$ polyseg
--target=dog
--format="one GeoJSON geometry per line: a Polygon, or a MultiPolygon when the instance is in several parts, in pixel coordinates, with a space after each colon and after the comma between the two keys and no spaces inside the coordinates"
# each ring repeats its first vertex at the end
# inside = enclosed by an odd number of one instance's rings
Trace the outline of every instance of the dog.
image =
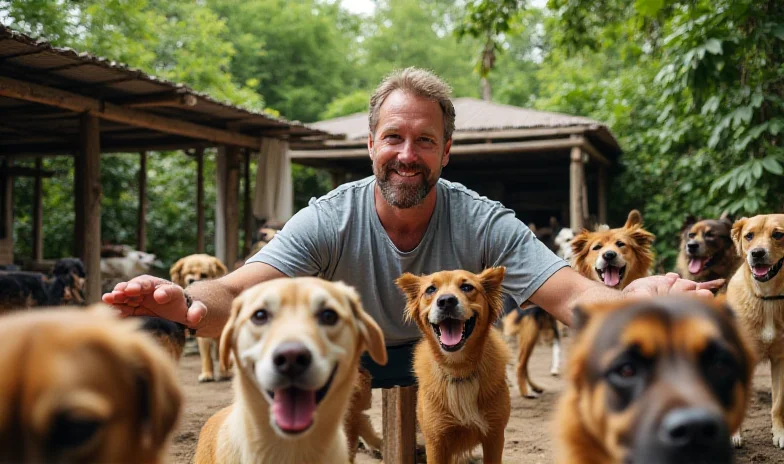
{"type": "Polygon", "coordinates": [[[376,323],[364,310],[354,289],[340,282],[334,283],[311,277],[275,279],[249,288],[234,300],[230,317],[222,333],[220,348],[221,361],[226,366],[231,354],[235,361],[235,402],[210,418],[201,431],[195,458],[197,464],[220,463],[304,463],[345,464],[349,459],[347,440],[342,424],[356,380],[361,353],[367,349],[372,359],[383,366],[387,358],[383,333],[376,323]]]}
{"type": "Polygon", "coordinates": [[[167,461],[167,447],[181,410],[182,396],[172,361],[147,335],[138,331],[138,320],[118,320],[107,307],[98,306],[85,309],[57,308],[11,313],[0,318],[0,338],[4,341],[0,354],[0,367],[4,373],[0,380],[0,462],[57,463],[79,464],[83,463],[156,464],[167,461]]]}
{"type": "Polygon", "coordinates": [[[753,350],[732,311],[726,304],[711,298],[680,296],[666,296],[575,308],[574,327],[577,332],[571,351],[566,389],[560,401],[554,425],[559,453],[558,462],[564,464],[680,463],[689,464],[728,464],[734,462],[730,434],[739,428],[752,392],[751,385],[755,362],[753,350]]]}
{"type": "Polygon", "coordinates": [[[505,366],[511,357],[500,333],[491,326],[500,316],[503,304],[501,286],[506,268],[489,268],[478,275],[465,271],[444,271],[421,277],[408,273],[402,275],[395,281],[406,296],[405,318],[416,323],[424,336],[415,349],[413,365],[418,382],[417,403],[417,418],[424,436],[428,462],[439,464],[453,463],[455,459],[465,457],[477,445],[482,444],[484,462],[501,464],[504,445],[504,431],[510,415],[510,397],[505,375],[505,366]]]}
{"type": "Polygon", "coordinates": [[[558,232],[554,239],[554,244],[557,248],[556,254],[570,264],[573,258],[573,249],[572,251],[571,243],[575,236],[574,232],[569,228],[564,227],[558,232]]]}
{"type": "Polygon", "coordinates": [[[130,280],[140,275],[148,274],[153,266],[162,266],[161,261],[157,259],[155,254],[151,254],[133,249],[126,245],[117,245],[110,247],[105,245],[102,250],[102,254],[100,266],[102,283],[101,284],[103,293],[108,293],[112,291],[116,284],[130,280]]]}
{"type": "Polygon", "coordinates": [[[86,273],[84,265],[78,258],[64,258],[57,261],[54,266],[50,277],[36,272],[14,271],[0,271],[0,310],[4,311],[42,306],[84,305],[85,301],[84,293],[86,281],[86,273]]]}
{"type": "Polygon", "coordinates": [[[348,410],[344,419],[344,428],[347,438],[349,457],[349,462],[354,464],[359,442],[360,436],[367,446],[371,449],[379,453],[383,445],[383,440],[374,430],[369,417],[365,412],[371,408],[372,396],[371,383],[372,379],[369,371],[360,367],[356,381],[353,388],[348,410]]]}
{"type": "MultiPolygon", "coordinates": [[[[179,259],[170,269],[170,277],[172,282],[184,288],[198,281],[214,279],[224,276],[228,271],[226,267],[218,258],[205,254],[194,254],[179,259]]],[[[202,366],[198,379],[199,382],[208,382],[216,380],[214,372],[215,368],[213,357],[213,352],[217,352],[218,339],[211,338],[197,337],[198,349],[202,366]]],[[[226,380],[232,378],[228,369],[223,369],[219,367],[219,372],[217,380],[226,380]]]]}
{"type": "Polygon", "coordinates": [[[556,319],[540,306],[524,304],[512,311],[503,318],[503,332],[506,337],[516,337],[518,348],[517,377],[520,395],[525,398],[535,398],[545,390],[533,381],[528,374],[528,363],[533,352],[534,347],[541,336],[544,342],[552,345],[552,352],[551,375],[556,376],[560,375],[560,359],[561,347],[560,340],[561,334],[556,319]]]}
{"type": "MultiPolygon", "coordinates": [[[[784,259],[784,214],[771,214],[739,219],[734,224],[730,233],[738,253],[744,261],[729,282],[727,289],[727,301],[737,312],[740,319],[753,341],[756,352],[761,359],[770,361],[772,384],[772,426],[773,442],[776,447],[784,449],[784,362],[784,274],[781,270],[784,259]]],[[[733,439],[736,446],[742,446],[743,442],[739,432],[733,439]]]]}
{"type": "MultiPolygon", "coordinates": [[[[687,217],[681,232],[680,252],[677,259],[676,272],[684,278],[699,282],[703,282],[718,279],[726,279],[727,283],[733,275],[742,261],[738,255],[730,234],[734,222],[724,213],[718,220],[709,219],[697,221],[693,216],[687,217]]],[[[717,292],[723,294],[726,290],[726,283],[717,292]]]]}
{"type": "Polygon", "coordinates": [[[588,278],[597,281],[602,282],[609,287],[621,290],[631,282],[639,278],[647,276],[654,259],[654,254],[652,247],[655,236],[643,228],[641,214],[636,210],[632,210],[629,214],[625,224],[622,228],[611,229],[601,226],[592,232],[587,230],[582,230],[573,240],[571,244],[573,253],[573,266],[579,273],[588,278]]]}

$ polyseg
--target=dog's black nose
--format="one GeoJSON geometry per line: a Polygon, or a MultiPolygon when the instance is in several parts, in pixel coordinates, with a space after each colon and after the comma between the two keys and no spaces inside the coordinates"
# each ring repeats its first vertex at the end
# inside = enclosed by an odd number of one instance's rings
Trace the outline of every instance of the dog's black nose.
{"type": "Polygon", "coordinates": [[[312,361],[312,354],[304,344],[297,342],[284,342],[277,347],[273,353],[273,363],[277,372],[285,376],[293,378],[298,376],[304,372],[310,365],[312,361]]]}
{"type": "Polygon", "coordinates": [[[697,243],[689,242],[691,243],[687,243],[687,249],[692,252],[697,251],[699,247],[699,244],[697,243]]]}
{"type": "Polygon", "coordinates": [[[679,408],[671,411],[666,414],[661,423],[658,437],[665,446],[673,448],[684,448],[694,446],[700,447],[722,445],[729,440],[728,428],[721,415],[703,408],[679,408]]]}
{"type": "Polygon", "coordinates": [[[757,258],[757,259],[765,257],[767,251],[763,248],[755,248],[750,251],[750,253],[753,258],[757,258]]]}
{"type": "Polygon", "coordinates": [[[617,256],[617,252],[610,250],[603,252],[603,257],[605,261],[610,261],[614,260],[617,256]]]}
{"type": "Polygon", "coordinates": [[[437,300],[437,304],[438,308],[445,309],[453,308],[457,306],[458,301],[455,295],[449,294],[439,296],[437,300]]]}

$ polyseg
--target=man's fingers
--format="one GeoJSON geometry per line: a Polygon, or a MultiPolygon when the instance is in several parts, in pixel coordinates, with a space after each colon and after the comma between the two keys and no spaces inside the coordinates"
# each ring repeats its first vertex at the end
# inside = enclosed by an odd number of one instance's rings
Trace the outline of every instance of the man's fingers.
{"type": "Polygon", "coordinates": [[[159,304],[166,304],[172,301],[178,294],[182,296],[182,289],[176,286],[172,285],[164,285],[166,286],[161,286],[154,290],[153,295],[152,295],[155,302],[159,304]]]}
{"type": "Polygon", "coordinates": [[[154,312],[146,308],[142,307],[132,307],[125,305],[116,305],[113,307],[119,311],[120,317],[124,318],[134,316],[150,316],[157,317],[158,315],[154,312]]]}
{"type": "Polygon", "coordinates": [[[207,314],[207,308],[202,302],[198,301],[194,301],[192,305],[187,311],[186,315],[187,325],[192,328],[196,328],[201,321],[207,314]]]}
{"type": "Polygon", "coordinates": [[[719,288],[724,285],[724,284],[726,280],[724,279],[715,279],[715,280],[703,282],[697,284],[697,287],[701,289],[714,289],[719,288]]]}
{"type": "Polygon", "coordinates": [[[128,284],[128,282],[121,282],[117,284],[116,284],[113,290],[115,292],[124,292],[128,284]]]}

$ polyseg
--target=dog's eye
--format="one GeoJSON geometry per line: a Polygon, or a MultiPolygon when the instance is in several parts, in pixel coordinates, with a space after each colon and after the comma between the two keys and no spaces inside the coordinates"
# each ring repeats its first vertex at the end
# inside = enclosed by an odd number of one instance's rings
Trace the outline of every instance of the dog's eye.
{"type": "Polygon", "coordinates": [[[72,417],[64,412],[55,417],[51,428],[49,437],[51,445],[55,448],[71,448],[81,446],[92,438],[100,428],[101,422],[97,420],[77,418],[72,417]]]}
{"type": "Polygon", "coordinates": [[[317,316],[318,320],[321,325],[331,326],[335,325],[338,321],[338,316],[337,312],[331,309],[325,309],[320,311],[317,316]]]}
{"type": "Polygon", "coordinates": [[[783,237],[784,239],[784,232],[779,231],[775,231],[772,235],[772,238],[776,240],[781,240],[783,237]]]}
{"type": "Polygon", "coordinates": [[[598,243],[600,244],[596,244],[592,249],[593,251],[597,251],[601,249],[602,248],[602,244],[598,243]]]}
{"type": "Polygon", "coordinates": [[[426,288],[425,293],[425,294],[430,295],[431,295],[436,292],[436,287],[432,285],[426,288]]]}
{"type": "Polygon", "coordinates": [[[200,278],[203,279],[207,279],[208,277],[206,273],[202,273],[201,275],[200,273],[200,278]]]}
{"type": "Polygon", "coordinates": [[[743,237],[748,241],[753,240],[754,234],[753,232],[749,232],[743,237]]]}
{"type": "Polygon", "coordinates": [[[619,248],[621,248],[625,246],[625,243],[621,241],[616,241],[615,245],[619,248]]]}
{"type": "Polygon", "coordinates": [[[689,238],[694,238],[696,237],[696,233],[691,232],[687,235],[688,237],[689,238]]]}
{"type": "Polygon", "coordinates": [[[703,235],[707,238],[712,238],[714,237],[714,233],[712,231],[708,231],[703,235]]]}
{"type": "Polygon", "coordinates": [[[471,285],[467,283],[465,283],[460,286],[460,290],[466,293],[471,292],[473,289],[474,291],[474,286],[471,285]]]}
{"type": "Polygon", "coordinates": [[[252,314],[251,319],[252,322],[257,325],[262,325],[266,324],[269,320],[269,312],[263,309],[259,309],[252,314]]]}

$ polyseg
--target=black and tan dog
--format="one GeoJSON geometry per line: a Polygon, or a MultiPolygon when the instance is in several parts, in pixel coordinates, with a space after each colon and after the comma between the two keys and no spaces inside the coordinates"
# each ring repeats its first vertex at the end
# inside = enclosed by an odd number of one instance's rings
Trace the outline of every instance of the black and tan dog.
{"type": "Polygon", "coordinates": [[[711,299],[669,296],[575,309],[575,325],[577,335],[571,351],[567,388],[560,404],[555,426],[560,445],[559,464],[667,464],[727,464],[734,462],[730,434],[739,429],[751,392],[751,382],[755,361],[753,352],[728,306],[711,299]]]}
{"type": "Polygon", "coordinates": [[[551,375],[556,376],[560,374],[560,362],[561,348],[560,331],[556,319],[549,313],[541,307],[525,303],[504,317],[503,324],[503,332],[506,337],[515,337],[518,345],[517,378],[520,395],[525,398],[536,398],[538,394],[544,392],[543,388],[533,381],[528,375],[528,363],[533,352],[534,347],[540,340],[552,346],[552,352],[551,375]]]}
{"type": "Polygon", "coordinates": [[[86,280],[86,273],[84,265],[79,258],[63,258],[56,262],[49,277],[37,272],[11,271],[0,271],[0,312],[8,310],[46,306],[83,305],[85,301],[84,293],[86,280]]]}
{"type": "MultiPolygon", "coordinates": [[[[724,213],[719,219],[712,219],[698,220],[691,215],[687,218],[682,228],[680,250],[676,265],[676,272],[684,278],[699,282],[703,282],[718,279],[729,279],[734,274],[741,262],[731,238],[732,220],[724,213]]],[[[726,284],[717,291],[724,294],[726,289],[726,284]]]]}

